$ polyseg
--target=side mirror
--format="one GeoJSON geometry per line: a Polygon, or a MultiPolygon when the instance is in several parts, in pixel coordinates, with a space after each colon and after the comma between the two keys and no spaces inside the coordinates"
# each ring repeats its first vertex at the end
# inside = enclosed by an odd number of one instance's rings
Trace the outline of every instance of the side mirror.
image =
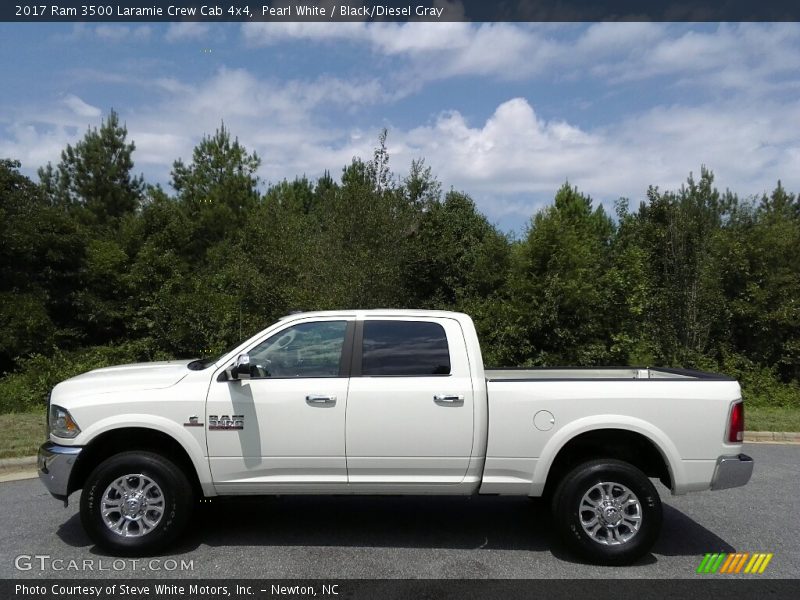
{"type": "Polygon", "coordinates": [[[246,354],[240,354],[237,358],[234,364],[226,369],[226,373],[228,377],[228,380],[233,380],[250,379],[250,357],[246,354]]]}

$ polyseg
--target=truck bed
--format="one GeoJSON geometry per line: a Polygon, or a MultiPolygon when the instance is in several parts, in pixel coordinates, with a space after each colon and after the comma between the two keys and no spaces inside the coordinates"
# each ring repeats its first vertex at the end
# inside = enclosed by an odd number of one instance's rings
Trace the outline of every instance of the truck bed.
{"type": "Polygon", "coordinates": [[[671,488],[674,493],[709,489],[718,457],[735,451],[724,441],[726,424],[731,404],[741,398],[740,386],[734,379],[718,374],[679,369],[626,367],[620,368],[596,368],[519,368],[486,370],[489,424],[485,466],[481,493],[513,494],[528,491],[532,495],[542,494],[544,476],[562,445],[582,433],[600,428],[607,430],[623,430],[643,436],[656,445],[671,467],[671,488]]]}

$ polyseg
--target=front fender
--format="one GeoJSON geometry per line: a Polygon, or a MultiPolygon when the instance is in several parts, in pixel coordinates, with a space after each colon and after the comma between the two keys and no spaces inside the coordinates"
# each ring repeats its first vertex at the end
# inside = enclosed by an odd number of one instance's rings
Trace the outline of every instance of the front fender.
{"type": "Polygon", "coordinates": [[[210,468],[206,455],[204,441],[202,442],[185,428],[166,418],[149,414],[123,414],[104,418],[93,423],[89,426],[73,441],[74,445],[87,446],[100,435],[117,429],[130,428],[139,428],[155,430],[165,434],[179,443],[188,455],[197,474],[199,482],[205,495],[210,496],[216,495],[212,482],[210,468]]]}

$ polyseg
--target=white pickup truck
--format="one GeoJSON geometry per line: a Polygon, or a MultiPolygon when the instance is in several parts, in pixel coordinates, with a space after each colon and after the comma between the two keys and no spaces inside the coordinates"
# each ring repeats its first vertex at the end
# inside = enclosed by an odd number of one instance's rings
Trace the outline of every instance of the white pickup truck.
{"type": "Polygon", "coordinates": [[[82,488],[80,511],[83,526],[96,544],[119,555],[156,552],[175,539],[187,523],[194,505],[203,497],[249,494],[502,494],[549,498],[557,527],[571,549],[587,559],[608,564],[627,564],[649,551],[659,533],[663,508],[651,478],[657,478],[675,494],[745,485],[751,476],[754,461],[741,453],[744,415],[739,384],[728,377],[695,371],[647,368],[484,369],[477,333],[468,315],[443,311],[357,310],[291,314],[217,359],[124,365],[95,370],[57,384],[50,395],[48,440],[39,451],[39,476],[53,496],[66,502],[71,493],[82,488]]]}

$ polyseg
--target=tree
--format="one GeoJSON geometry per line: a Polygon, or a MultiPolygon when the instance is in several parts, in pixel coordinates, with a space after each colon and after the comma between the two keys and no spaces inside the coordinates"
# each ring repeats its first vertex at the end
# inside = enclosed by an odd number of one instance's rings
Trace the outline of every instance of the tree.
{"type": "Polygon", "coordinates": [[[758,205],[750,204],[743,209],[733,222],[728,246],[725,251],[726,267],[723,274],[731,320],[733,350],[762,365],[775,367],[784,380],[800,379],[800,202],[796,196],[787,192],[780,182],[769,196],[763,195],[758,205]]]}
{"type": "Polygon", "coordinates": [[[637,215],[638,241],[646,256],[651,297],[646,315],[652,325],[652,338],[658,346],[658,358],[665,363],[685,366],[695,364],[701,357],[718,355],[719,348],[715,346],[715,341],[724,338],[726,326],[725,304],[722,290],[721,273],[723,223],[727,220],[737,200],[731,195],[722,195],[713,185],[713,173],[703,168],[698,182],[690,175],[686,184],[677,193],[660,191],[652,186],[648,191],[649,204],[642,204],[637,215]]]}
{"type": "Polygon", "coordinates": [[[441,184],[432,173],[431,166],[425,166],[424,158],[412,161],[409,173],[402,181],[402,187],[408,202],[424,211],[433,205],[439,202],[441,198],[441,184]]]}
{"type": "Polygon", "coordinates": [[[376,192],[379,193],[393,189],[393,176],[389,166],[389,156],[386,142],[388,135],[388,131],[385,127],[378,136],[378,145],[374,150],[373,159],[367,163],[365,163],[366,173],[374,186],[376,192]]]}
{"type": "Polygon", "coordinates": [[[610,244],[615,227],[601,206],[593,208],[591,199],[566,183],[556,193],[554,205],[541,211],[534,216],[524,239],[515,249],[509,285],[509,307],[503,325],[506,332],[505,347],[499,358],[503,363],[518,364],[523,363],[540,365],[571,364],[591,365],[608,362],[612,315],[609,310],[609,289],[607,278],[610,244]]]}
{"type": "Polygon", "coordinates": [[[38,186],[19,172],[20,162],[3,158],[0,162],[0,247],[0,372],[13,368],[16,357],[28,355],[33,352],[46,352],[57,339],[66,345],[74,335],[74,312],[72,304],[75,292],[79,287],[79,270],[84,251],[84,239],[75,223],[64,212],[49,205],[38,186]]]}
{"type": "Polygon", "coordinates": [[[135,144],[127,141],[127,129],[120,121],[117,113],[112,110],[98,128],[90,127],[82,140],[74,146],[68,145],[61,155],[61,160],[55,169],[49,164],[39,171],[41,189],[51,205],[74,218],[79,225],[84,239],[85,250],[79,268],[80,283],[70,293],[70,305],[75,325],[89,343],[102,344],[125,334],[127,322],[127,309],[125,301],[131,291],[126,286],[126,274],[129,268],[130,258],[120,244],[119,233],[123,222],[132,217],[144,198],[146,188],[142,177],[132,175],[135,144]]]}
{"type": "Polygon", "coordinates": [[[61,161],[55,169],[49,164],[38,171],[44,191],[52,204],[81,210],[87,221],[102,225],[114,223],[137,208],[142,198],[144,187],[143,178],[132,176],[134,144],[126,142],[127,128],[120,124],[118,115],[113,109],[99,128],[89,128],[83,139],[74,146],[68,145],[61,155],[61,161]]]}
{"type": "Polygon", "coordinates": [[[418,225],[412,237],[413,246],[408,253],[408,262],[405,268],[407,280],[405,287],[412,306],[451,309],[464,305],[476,300],[491,297],[503,287],[506,280],[510,256],[510,248],[508,240],[480,214],[471,198],[464,193],[450,191],[442,202],[430,201],[427,205],[427,210],[418,216],[418,225]]]}
{"type": "Polygon", "coordinates": [[[220,242],[236,230],[259,200],[257,171],[262,161],[256,153],[249,153],[236,137],[232,139],[223,122],[213,135],[204,137],[194,149],[191,163],[185,164],[180,158],[173,163],[172,183],[182,209],[186,211],[192,226],[192,235],[187,247],[180,250],[193,261],[202,260],[210,247],[220,242]]]}

